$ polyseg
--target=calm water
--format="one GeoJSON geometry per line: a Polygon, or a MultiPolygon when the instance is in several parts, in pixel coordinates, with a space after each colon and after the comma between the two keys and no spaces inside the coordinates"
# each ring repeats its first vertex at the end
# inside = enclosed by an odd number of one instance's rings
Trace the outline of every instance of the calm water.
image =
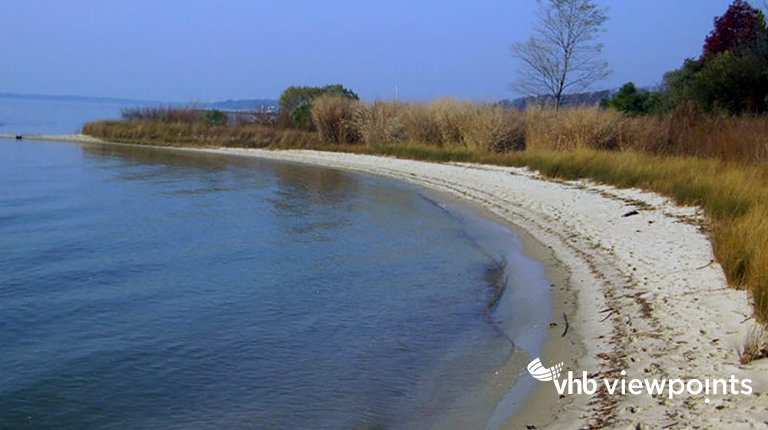
{"type": "MultiPolygon", "coordinates": [[[[294,428],[333,429],[426,428],[447,420],[459,428],[482,428],[501,412],[481,394],[488,376],[515,351],[509,338],[521,331],[530,350],[540,343],[543,332],[529,329],[536,319],[546,319],[548,310],[515,309],[515,301],[506,297],[494,312],[487,312],[492,293],[487,277],[496,260],[505,259],[520,268],[519,244],[514,234],[468,210],[397,182],[321,168],[245,159],[187,154],[143,148],[0,140],[0,428],[37,429],[271,429],[294,428]]],[[[533,268],[525,282],[547,284],[539,268],[533,268]]]]}
{"type": "Polygon", "coordinates": [[[101,119],[116,119],[120,117],[120,109],[126,107],[136,107],[136,105],[123,105],[115,103],[78,102],[46,100],[31,100],[0,97],[0,134],[69,134],[79,132],[85,122],[101,119]]]}

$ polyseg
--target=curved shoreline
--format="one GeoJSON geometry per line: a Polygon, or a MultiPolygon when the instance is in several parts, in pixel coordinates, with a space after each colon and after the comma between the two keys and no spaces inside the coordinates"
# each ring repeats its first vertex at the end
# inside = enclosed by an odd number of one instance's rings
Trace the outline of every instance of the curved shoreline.
{"type": "MultiPolygon", "coordinates": [[[[699,209],[674,205],[669,199],[638,190],[623,190],[586,182],[553,182],[525,169],[458,163],[442,164],[364,155],[298,150],[193,149],[174,148],[180,150],[266,158],[326,166],[396,178],[462,199],[521,229],[524,242],[540,242],[568,275],[555,291],[556,309],[566,308],[571,330],[559,341],[555,335],[543,351],[542,363],[565,362],[565,368],[579,375],[584,369],[595,378],[616,378],[622,369],[632,378],[726,378],[731,375],[753,380],[754,395],[746,396],[710,396],[711,402],[706,405],[702,396],[679,395],[672,400],[647,396],[575,395],[559,399],[552,384],[537,383],[537,389],[520,414],[501,428],[518,428],[532,423],[537,428],[720,428],[752,428],[764,426],[768,416],[763,400],[768,386],[765,362],[740,365],[737,352],[749,327],[751,311],[745,292],[728,289],[721,267],[714,260],[706,231],[706,222],[699,209]],[[639,214],[628,218],[621,215],[635,209],[639,214]],[[550,356],[568,350],[572,356],[550,356]]],[[[98,142],[94,140],[56,136],[49,139],[98,142]]]]}
{"type": "MultiPolygon", "coordinates": [[[[574,357],[541,357],[544,362],[564,361],[567,369],[615,378],[622,369],[635,378],[722,378],[732,374],[753,380],[756,393],[750,396],[711,396],[711,403],[705,404],[702,396],[681,396],[661,402],[649,396],[568,396],[559,400],[552,384],[541,384],[522,412],[501,428],[518,428],[522,424],[533,424],[540,428],[591,428],[639,426],[694,426],[720,428],[726,425],[763,426],[765,409],[755,413],[764,389],[768,388],[766,377],[759,372],[766,364],[739,365],[737,352],[750,325],[742,322],[752,315],[745,292],[728,289],[721,267],[715,262],[709,240],[704,231],[705,220],[698,209],[678,206],[665,197],[637,190],[622,190],[586,182],[553,182],[527,170],[461,163],[443,164],[352,154],[294,150],[283,151],[227,149],[189,149],[196,151],[268,158],[334,167],[396,178],[461,198],[524,230],[533,239],[547,247],[569,275],[559,299],[575,294],[574,313],[568,315],[571,337],[574,357]],[[625,218],[621,215],[636,209],[640,215],[625,218]]],[[[563,349],[564,345],[548,346],[543,354],[563,349]]]]}

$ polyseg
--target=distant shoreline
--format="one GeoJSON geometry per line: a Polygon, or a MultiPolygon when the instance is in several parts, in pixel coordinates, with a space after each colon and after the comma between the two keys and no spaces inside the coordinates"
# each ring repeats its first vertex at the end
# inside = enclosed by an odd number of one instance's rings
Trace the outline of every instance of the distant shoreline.
{"type": "Polygon", "coordinates": [[[122,104],[131,105],[164,104],[168,104],[158,101],[150,101],[129,99],[110,97],[98,97],[86,96],[64,95],[31,94],[19,93],[15,93],[1,92],[0,99],[20,100],[43,101],[69,102],[88,103],[122,104]]]}
{"type": "MultiPolygon", "coordinates": [[[[130,99],[115,97],[82,96],[74,95],[59,95],[35,94],[0,92],[0,100],[15,100],[40,101],[86,103],[109,104],[131,106],[176,106],[187,105],[190,103],[168,101],[146,100],[130,99]]],[[[199,104],[213,109],[234,110],[243,110],[252,109],[260,107],[278,107],[278,101],[271,99],[229,99],[199,104]]]]}
{"type": "MultiPolygon", "coordinates": [[[[554,279],[555,307],[567,314],[570,329],[563,338],[564,319],[555,318],[541,358],[543,363],[564,362],[567,369],[611,377],[625,369],[631,377],[718,378],[733,374],[754,380],[756,394],[747,397],[713,396],[707,405],[700,396],[680,397],[662,402],[649,396],[567,396],[559,399],[552,383],[537,383],[537,390],[514,419],[501,427],[513,429],[535,424],[536,428],[581,428],[589,425],[618,428],[638,425],[723,428],[740,423],[762,424],[755,410],[764,408],[763,393],[768,387],[764,363],[739,365],[737,352],[750,325],[743,322],[752,314],[745,292],[728,289],[722,269],[714,260],[710,241],[700,224],[705,220],[697,208],[677,206],[668,199],[649,192],[595,185],[586,181],[552,182],[526,169],[462,163],[441,164],[368,155],[300,150],[205,149],[175,148],[184,151],[265,158],[319,165],[390,177],[449,194],[479,206],[505,222],[517,226],[531,249],[539,249],[536,259],[566,272],[562,283],[554,279]],[[633,217],[622,217],[632,209],[639,213],[633,217]]],[[[96,143],[100,140],[75,136],[35,136],[42,140],[63,140],[96,143]]]]}

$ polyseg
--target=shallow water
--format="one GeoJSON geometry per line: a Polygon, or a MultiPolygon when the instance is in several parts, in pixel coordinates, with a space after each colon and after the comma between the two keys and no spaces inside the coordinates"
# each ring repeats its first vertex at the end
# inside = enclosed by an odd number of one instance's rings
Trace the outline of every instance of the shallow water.
{"type": "MultiPolygon", "coordinates": [[[[486,275],[497,261],[519,253],[519,242],[509,230],[412,187],[389,180],[316,167],[143,148],[0,140],[0,361],[0,428],[120,429],[125,428],[304,428],[327,429],[402,428],[413,422],[432,423],[448,412],[484,429],[496,406],[478,393],[480,383],[512,353],[509,322],[526,315],[507,298],[494,314],[487,311],[493,292],[486,275]]],[[[541,339],[540,331],[524,330],[530,341],[533,349],[541,339]]]]}

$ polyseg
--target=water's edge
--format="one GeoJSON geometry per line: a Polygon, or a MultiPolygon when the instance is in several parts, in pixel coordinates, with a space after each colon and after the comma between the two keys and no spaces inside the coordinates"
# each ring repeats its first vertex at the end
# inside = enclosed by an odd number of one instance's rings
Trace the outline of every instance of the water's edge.
{"type": "MultiPolygon", "coordinates": [[[[485,395],[498,400],[495,410],[487,424],[487,429],[510,428],[551,419],[546,405],[558,401],[546,396],[525,371],[525,366],[530,360],[539,356],[562,356],[565,349],[572,356],[575,349],[580,350],[581,340],[577,337],[565,342],[560,335],[563,326],[562,315],[576,312],[575,295],[568,283],[569,274],[555,258],[549,248],[539,242],[513,223],[491,213],[480,205],[455,195],[411,184],[398,178],[386,178],[411,187],[424,197],[463,218],[470,218],[473,223],[485,223],[484,232],[495,231],[495,234],[485,234],[475,238],[482,249],[499,249],[499,241],[513,236],[521,245],[519,249],[507,249],[504,255],[488,255],[500,263],[499,269],[507,279],[502,293],[494,304],[489,319],[516,347],[504,365],[483,381],[485,395]],[[535,267],[534,273],[530,273],[530,267],[535,267]]],[[[64,136],[25,136],[24,139],[95,145],[114,145],[135,147],[135,145],[96,141],[76,135],[64,136]]],[[[206,153],[211,150],[191,148],[177,148],[145,146],[152,149],[206,153]]],[[[258,157],[258,154],[216,154],[223,157],[258,157]]],[[[331,167],[362,175],[367,174],[357,170],[331,167]]],[[[277,163],[307,164],[281,160],[272,160],[277,163]]],[[[0,138],[16,138],[10,135],[0,135],[0,138]]]]}

